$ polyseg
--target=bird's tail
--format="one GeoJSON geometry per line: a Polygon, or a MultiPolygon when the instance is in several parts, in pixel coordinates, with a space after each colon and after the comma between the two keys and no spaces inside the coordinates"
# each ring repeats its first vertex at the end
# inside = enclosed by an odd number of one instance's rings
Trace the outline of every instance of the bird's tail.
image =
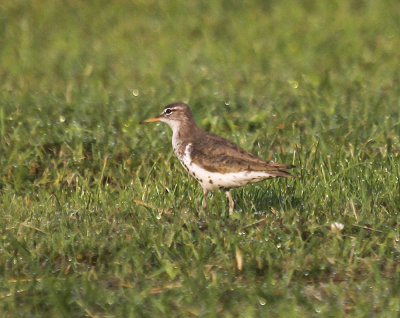
{"type": "Polygon", "coordinates": [[[277,168],[276,171],[274,171],[276,177],[285,177],[294,178],[297,176],[295,176],[290,173],[284,170],[289,169],[295,168],[295,166],[290,164],[281,164],[277,163],[272,165],[277,168]]]}
{"type": "Polygon", "coordinates": [[[283,177],[294,178],[297,177],[288,172],[284,170],[278,170],[275,172],[275,176],[278,177],[283,177]]]}

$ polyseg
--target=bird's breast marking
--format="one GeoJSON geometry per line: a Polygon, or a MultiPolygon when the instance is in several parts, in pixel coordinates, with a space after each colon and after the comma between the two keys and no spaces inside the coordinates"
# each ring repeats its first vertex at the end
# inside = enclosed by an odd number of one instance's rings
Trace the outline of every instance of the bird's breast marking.
{"type": "Polygon", "coordinates": [[[191,152],[192,144],[190,143],[188,143],[185,148],[183,159],[183,161],[184,161],[187,166],[188,164],[188,166],[192,164],[191,156],[191,152]]]}

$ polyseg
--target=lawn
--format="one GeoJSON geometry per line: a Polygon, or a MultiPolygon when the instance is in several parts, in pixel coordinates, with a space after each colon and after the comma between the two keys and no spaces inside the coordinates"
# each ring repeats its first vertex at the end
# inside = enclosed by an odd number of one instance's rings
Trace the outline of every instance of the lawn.
{"type": "Polygon", "coordinates": [[[0,5],[0,317],[306,317],[328,317],[398,317],[400,313],[400,3],[394,0],[310,1],[133,1],[1,0],[0,5]],[[200,186],[185,171],[173,154],[170,129],[164,124],[139,125],[139,121],[159,114],[164,105],[178,101],[189,103],[199,126],[229,139],[262,158],[296,165],[294,179],[269,180],[233,190],[236,213],[230,218],[224,191],[214,191],[204,216],[199,216],[202,194],[200,186]]]}

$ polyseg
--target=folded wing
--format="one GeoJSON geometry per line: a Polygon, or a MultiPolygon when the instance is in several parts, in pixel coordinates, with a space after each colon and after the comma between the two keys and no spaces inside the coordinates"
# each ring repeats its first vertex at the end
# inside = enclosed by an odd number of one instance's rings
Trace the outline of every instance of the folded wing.
{"type": "Polygon", "coordinates": [[[246,151],[234,143],[221,137],[205,131],[204,132],[207,138],[205,138],[204,134],[195,140],[193,150],[191,154],[191,158],[193,162],[207,170],[214,172],[227,173],[245,171],[265,171],[275,177],[295,177],[283,169],[292,169],[295,166],[288,164],[281,164],[272,162],[268,162],[261,159],[246,151]],[[208,160],[213,157],[212,161],[208,160]],[[207,140],[207,144],[205,144],[205,140],[207,140]]]}

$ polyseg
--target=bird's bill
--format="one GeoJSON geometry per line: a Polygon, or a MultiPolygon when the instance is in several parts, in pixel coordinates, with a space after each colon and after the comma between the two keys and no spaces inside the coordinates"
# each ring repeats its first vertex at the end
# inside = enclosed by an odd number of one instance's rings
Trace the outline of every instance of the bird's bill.
{"type": "Polygon", "coordinates": [[[159,116],[155,116],[157,117],[150,118],[146,120],[140,122],[140,124],[155,122],[157,122],[161,120],[161,117],[159,116]]]}

